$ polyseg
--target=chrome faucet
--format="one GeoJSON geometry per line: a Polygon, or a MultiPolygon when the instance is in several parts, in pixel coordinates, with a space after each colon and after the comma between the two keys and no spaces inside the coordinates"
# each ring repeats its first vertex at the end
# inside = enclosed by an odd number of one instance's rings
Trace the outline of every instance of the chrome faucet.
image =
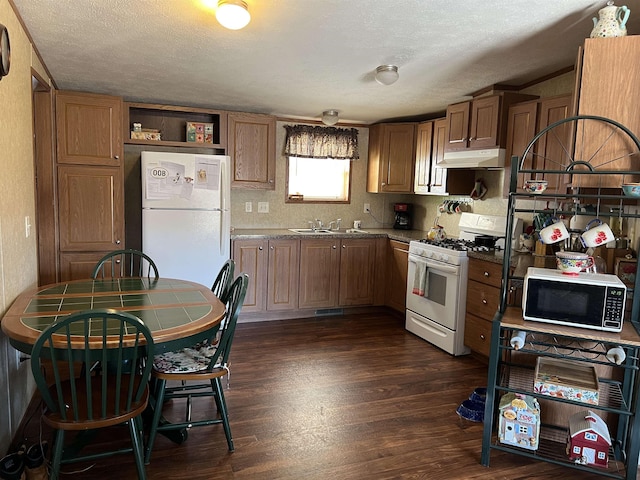
{"type": "Polygon", "coordinates": [[[329,229],[337,231],[340,230],[341,224],[341,220],[339,217],[337,220],[329,222],[329,229]],[[332,226],[332,225],[336,227],[335,228],[333,227],[332,226]]]}

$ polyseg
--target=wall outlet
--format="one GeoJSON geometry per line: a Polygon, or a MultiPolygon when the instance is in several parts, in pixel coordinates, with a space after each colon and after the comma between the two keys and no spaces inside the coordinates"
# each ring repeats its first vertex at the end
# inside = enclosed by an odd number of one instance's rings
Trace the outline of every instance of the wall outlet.
{"type": "Polygon", "coordinates": [[[269,203],[267,202],[258,202],[258,212],[261,213],[269,213],[269,203]]]}
{"type": "Polygon", "coordinates": [[[245,202],[245,212],[247,213],[251,213],[252,211],[252,202],[245,202]]]}
{"type": "Polygon", "coordinates": [[[363,212],[366,213],[370,213],[370,204],[368,203],[364,203],[364,207],[363,212]]]}

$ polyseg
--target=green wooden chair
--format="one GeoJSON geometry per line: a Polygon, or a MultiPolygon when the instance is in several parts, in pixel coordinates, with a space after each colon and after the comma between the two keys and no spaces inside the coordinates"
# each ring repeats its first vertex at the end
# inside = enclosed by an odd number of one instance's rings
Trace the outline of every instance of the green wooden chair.
{"type": "Polygon", "coordinates": [[[109,309],[82,311],[59,319],[44,330],[34,344],[31,359],[31,367],[36,384],[46,407],[43,417],[44,422],[55,430],[55,435],[51,458],[50,480],[56,480],[59,476],[61,464],[98,459],[117,453],[133,452],[140,480],[146,478],[143,455],[142,414],[148,403],[149,393],[148,386],[152,364],[146,357],[152,358],[154,345],[150,331],[140,319],[128,313],[109,309]],[[132,446],[114,451],[82,454],[77,444],[65,445],[65,432],[72,431],[79,433],[73,441],[88,437],[87,431],[106,428],[128,422],[132,446]],[[107,366],[96,373],[83,367],[97,362],[107,366]]]}
{"type": "Polygon", "coordinates": [[[235,262],[230,259],[225,262],[213,283],[211,290],[221,301],[225,302],[229,288],[234,278],[235,266],[235,262]]]}
{"type": "MultiPolygon", "coordinates": [[[[243,273],[234,280],[229,289],[226,301],[225,321],[220,328],[221,334],[217,343],[206,341],[191,347],[154,356],[152,378],[155,382],[154,391],[154,414],[145,451],[145,462],[149,462],[157,431],[183,430],[188,428],[222,423],[230,452],[234,450],[221,379],[229,374],[229,356],[239,313],[243,303],[248,283],[248,275],[243,273]],[[186,398],[186,415],[184,422],[160,422],[163,402],[175,398],[186,398]],[[192,397],[214,397],[217,408],[216,417],[198,420],[191,419],[192,405],[192,397]],[[173,387],[167,387],[167,381],[177,381],[180,385],[173,387]]],[[[212,338],[216,331],[211,331],[205,338],[212,338]]]]}
{"type": "Polygon", "coordinates": [[[134,249],[125,249],[111,252],[100,259],[96,265],[92,274],[92,278],[112,278],[135,277],[152,277],[152,271],[156,280],[159,276],[158,270],[153,260],[148,256],[142,252],[134,249]]]}

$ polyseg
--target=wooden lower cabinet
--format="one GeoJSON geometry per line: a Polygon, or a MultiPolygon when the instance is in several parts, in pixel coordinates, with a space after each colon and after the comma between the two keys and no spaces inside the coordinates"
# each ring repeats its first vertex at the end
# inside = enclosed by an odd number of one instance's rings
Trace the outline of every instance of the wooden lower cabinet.
{"type": "Polygon", "coordinates": [[[298,308],[298,277],[299,249],[300,241],[296,239],[250,239],[250,240],[233,240],[233,258],[236,263],[236,272],[246,272],[249,276],[250,280],[242,309],[244,313],[283,310],[289,310],[298,308]]]}
{"type": "Polygon", "coordinates": [[[377,255],[375,239],[342,239],[341,244],[340,259],[339,306],[347,306],[370,305],[374,304],[376,273],[376,261],[377,255]]]}
{"type": "Polygon", "coordinates": [[[406,309],[406,292],[408,268],[408,254],[409,244],[393,240],[389,240],[388,244],[387,263],[386,285],[385,294],[385,304],[397,311],[404,313],[406,309]]]}
{"type": "Polygon", "coordinates": [[[465,323],[465,338],[464,342],[472,351],[488,358],[490,353],[492,320],[498,308],[500,300],[500,289],[502,278],[502,264],[471,258],[469,258],[469,279],[467,285],[466,314],[465,323]]]}
{"type": "Polygon", "coordinates": [[[326,308],[335,307],[338,303],[340,275],[339,267],[340,257],[340,240],[336,238],[328,239],[301,239],[300,263],[299,308],[326,308]]]}

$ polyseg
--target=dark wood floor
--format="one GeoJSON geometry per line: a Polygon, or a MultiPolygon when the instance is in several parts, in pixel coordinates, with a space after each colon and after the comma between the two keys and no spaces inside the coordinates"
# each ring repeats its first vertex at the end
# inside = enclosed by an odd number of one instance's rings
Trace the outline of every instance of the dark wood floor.
{"type": "MultiPolygon", "coordinates": [[[[494,451],[488,468],[480,464],[482,424],[461,422],[455,409],[475,388],[486,384],[486,366],[470,357],[452,357],[404,330],[401,318],[383,313],[239,324],[231,356],[231,387],[226,392],[236,452],[228,453],[221,425],[190,429],[188,441],[178,446],[159,435],[147,473],[149,479],[292,479],[510,479],[595,479],[599,476],[494,451]]],[[[136,478],[135,467],[129,455],[101,460],[85,472],[65,475],[61,478],[93,479],[136,478]]],[[[25,430],[29,442],[37,441],[38,420],[34,417],[25,430]]],[[[126,434],[126,428],[120,427],[111,438],[126,434]]],[[[199,409],[212,406],[195,403],[194,418],[199,409]]],[[[83,468],[79,465],[63,467],[66,472],[83,468]]],[[[167,405],[165,412],[172,408],[183,414],[179,405],[167,405]]]]}

